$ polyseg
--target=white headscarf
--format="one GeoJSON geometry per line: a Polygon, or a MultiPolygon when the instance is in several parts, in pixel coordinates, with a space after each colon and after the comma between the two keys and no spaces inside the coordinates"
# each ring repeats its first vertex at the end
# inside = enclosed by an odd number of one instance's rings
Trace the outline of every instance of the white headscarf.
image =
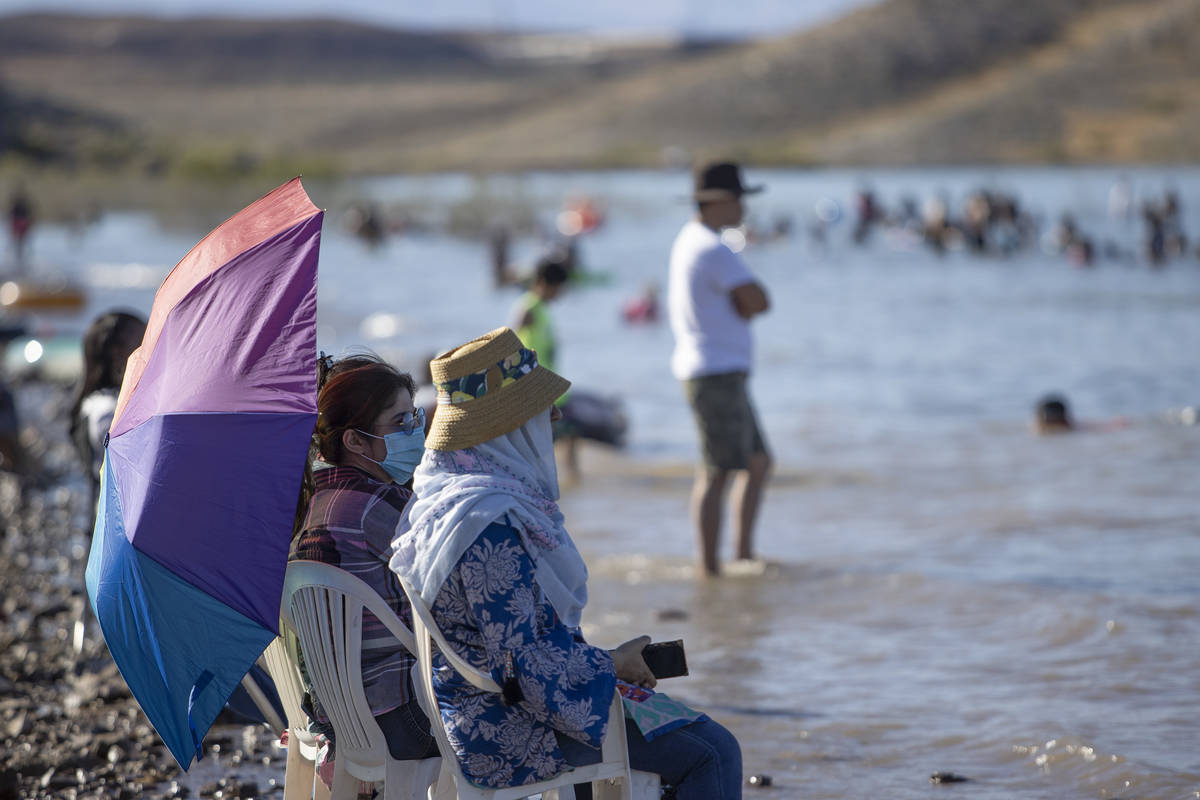
{"type": "Polygon", "coordinates": [[[563,526],[563,517],[557,505],[558,484],[549,411],[536,416],[518,429],[473,447],[455,451],[427,450],[414,475],[414,500],[407,506],[392,546],[391,569],[414,585],[431,608],[447,576],[482,531],[494,522],[506,522],[518,530],[523,544],[535,563],[535,579],[562,621],[570,627],[578,627],[587,598],[585,563],[563,526]]]}

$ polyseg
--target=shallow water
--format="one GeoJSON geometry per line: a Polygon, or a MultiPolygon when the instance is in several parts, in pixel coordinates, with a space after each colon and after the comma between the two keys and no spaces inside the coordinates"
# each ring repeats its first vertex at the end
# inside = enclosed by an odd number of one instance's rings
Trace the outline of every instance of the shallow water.
{"type": "Polygon", "coordinates": [[[639,474],[591,476],[563,502],[592,565],[590,639],[614,644],[633,632],[686,641],[692,677],[667,683],[675,693],[712,712],[740,734],[748,772],[771,774],[779,796],[925,796],[935,769],[969,776],[971,797],[1191,797],[1200,786],[1199,729],[1190,711],[1200,691],[1195,665],[1200,621],[1196,606],[1200,557],[1192,492],[1179,483],[1194,465],[1200,442],[1181,446],[1165,428],[1032,442],[1015,426],[1009,457],[961,469],[940,452],[904,450],[905,470],[866,467],[858,474],[793,471],[768,496],[760,536],[767,564],[700,585],[690,575],[690,530],[683,516],[687,477],[639,481],[639,474]],[[1128,456],[1138,449],[1159,449],[1153,469],[1179,476],[1174,487],[1149,485],[1146,460],[1128,456]],[[1071,480],[1046,480],[1057,468],[1077,471],[1071,480]],[[1147,489],[1173,502],[1146,504],[1147,489]]]}
{"type": "MultiPolygon", "coordinates": [[[[1036,250],[1011,259],[934,255],[882,233],[861,249],[848,242],[852,192],[865,177],[889,206],[908,190],[922,197],[942,189],[953,202],[980,183],[1010,189],[1047,225],[1066,209],[1096,238],[1132,252],[1139,243],[1140,224],[1107,217],[1107,194],[1117,170],[957,170],[870,173],[757,171],[748,176],[771,187],[750,206],[761,222],[788,211],[798,222],[792,238],[746,249],[745,256],[772,293],[773,311],[755,326],[759,350],[753,389],[778,466],[759,526],[764,564],[707,584],[695,581],[686,506],[695,442],[682,394],[666,370],[671,343],[666,327],[625,327],[618,319],[620,304],[651,278],[663,283],[670,239],[688,214],[683,174],[638,172],[539,175],[492,180],[492,193],[519,195],[548,217],[565,194],[585,188],[608,204],[609,222],[581,245],[586,266],[609,274],[609,282],[568,294],[555,308],[563,371],[580,386],[622,396],[631,420],[630,444],[622,460],[587,450],[582,484],[564,491],[563,508],[592,570],[588,636],[610,646],[642,632],[685,640],[692,674],[667,686],[736,730],[744,745],[747,773],[771,774],[773,797],[924,797],[949,793],[976,798],[1195,798],[1200,792],[1200,670],[1200,514],[1196,485],[1200,427],[1181,424],[1180,408],[1200,404],[1200,262],[1180,261],[1157,273],[1129,258],[1082,270],[1036,250]],[[1082,421],[1125,424],[1054,438],[1033,437],[1026,426],[1034,401],[1048,390],[1064,392],[1082,421]],[[821,198],[834,198],[844,211],[823,250],[803,231],[810,211],[821,198]],[[968,776],[966,785],[931,786],[935,769],[968,776]]],[[[321,252],[320,346],[331,351],[363,343],[405,364],[505,323],[516,293],[492,291],[482,244],[432,235],[393,238],[374,252],[343,233],[331,216],[321,252]]],[[[147,214],[109,215],[77,241],[55,228],[39,232],[34,252],[93,281],[93,309],[119,303],[145,308],[165,271],[206,231],[161,231],[147,214]]],[[[466,176],[379,179],[339,189],[342,194],[426,203],[433,216],[477,190],[466,176]]],[[[1200,169],[1124,171],[1144,196],[1175,186],[1192,232],[1200,230],[1200,169]]],[[[532,258],[534,243],[518,242],[516,256],[532,258]]]]}

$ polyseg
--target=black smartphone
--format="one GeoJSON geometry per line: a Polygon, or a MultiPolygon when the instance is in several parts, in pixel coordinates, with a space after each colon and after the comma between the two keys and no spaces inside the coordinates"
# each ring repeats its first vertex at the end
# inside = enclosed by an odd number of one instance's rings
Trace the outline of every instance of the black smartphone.
{"type": "Polygon", "coordinates": [[[682,640],[675,640],[666,642],[652,643],[643,648],[642,655],[643,659],[656,678],[660,679],[688,675],[688,670],[682,640]]]}

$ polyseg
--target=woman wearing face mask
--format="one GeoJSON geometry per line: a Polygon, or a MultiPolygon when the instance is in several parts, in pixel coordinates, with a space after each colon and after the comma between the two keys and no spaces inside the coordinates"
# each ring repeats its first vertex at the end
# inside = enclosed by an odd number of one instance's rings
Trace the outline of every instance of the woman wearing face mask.
{"type": "MultiPolygon", "coordinates": [[[[318,420],[313,441],[317,456],[306,488],[311,493],[294,537],[290,558],[320,561],[338,566],[365,581],[411,626],[411,611],[394,574],[388,568],[392,540],[403,509],[413,493],[405,487],[424,452],[424,412],[413,405],[414,383],[410,376],[371,356],[356,356],[331,364],[323,357],[319,370],[318,420]]],[[[363,611],[362,675],[366,698],[386,738],[391,756],[400,759],[419,759],[438,755],[436,740],[429,732],[428,720],[418,706],[409,675],[414,659],[372,613],[363,611]]],[[[316,697],[318,722],[324,722],[316,697]]]]}

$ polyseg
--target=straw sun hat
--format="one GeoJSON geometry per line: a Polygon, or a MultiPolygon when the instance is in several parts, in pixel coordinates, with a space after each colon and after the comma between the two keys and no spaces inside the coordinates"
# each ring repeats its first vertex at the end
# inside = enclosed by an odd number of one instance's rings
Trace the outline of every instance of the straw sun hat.
{"type": "Polygon", "coordinates": [[[425,446],[437,450],[456,450],[474,446],[514,430],[538,414],[548,409],[570,386],[570,382],[537,362],[536,352],[526,348],[511,329],[504,326],[438,356],[429,363],[432,379],[438,395],[437,409],[425,446]]]}

